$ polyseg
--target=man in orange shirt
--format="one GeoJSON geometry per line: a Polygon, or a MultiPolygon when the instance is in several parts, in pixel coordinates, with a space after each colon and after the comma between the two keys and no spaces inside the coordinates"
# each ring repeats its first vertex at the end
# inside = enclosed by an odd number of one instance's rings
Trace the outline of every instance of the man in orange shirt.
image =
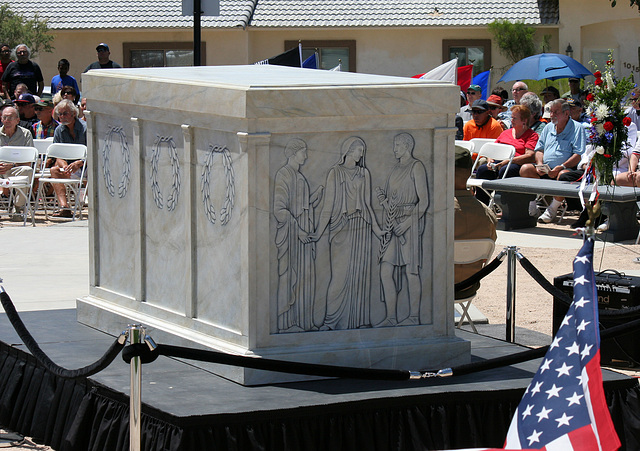
{"type": "Polygon", "coordinates": [[[464,133],[464,140],[467,141],[476,138],[488,138],[495,139],[501,134],[503,130],[500,122],[495,119],[490,115],[489,106],[485,100],[480,99],[474,101],[472,105],[472,115],[473,119],[465,123],[463,131],[464,133]]]}

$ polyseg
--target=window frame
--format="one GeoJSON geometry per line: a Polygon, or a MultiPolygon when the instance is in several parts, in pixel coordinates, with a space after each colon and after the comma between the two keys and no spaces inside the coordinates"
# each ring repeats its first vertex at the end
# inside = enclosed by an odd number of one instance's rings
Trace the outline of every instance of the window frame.
{"type": "Polygon", "coordinates": [[[492,66],[491,55],[491,39],[443,39],[442,44],[442,58],[443,62],[450,61],[449,53],[450,47],[483,47],[484,51],[484,68],[479,73],[489,70],[492,66]]]}
{"type": "Polygon", "coordinates": [[[284,51],[288,50],[298,45],[299,41],[304,49],[327,48],[332,48],[345,47],[349,49],[349,64],[348,71],[356,73],[356,40],[303,40],[301,41],[289,40],[284,41],[284,51]]]}
{"type": "MultiPolygon", "coordinates": [[[[124,67],[131,68],[131,51],[146,50],[193,50],[193,42],[189,41],[184,42],[127,42],[123,43],[124,67]]],[[[206,66],[206,42],[201,42],[201,64],[206,66]]]]}

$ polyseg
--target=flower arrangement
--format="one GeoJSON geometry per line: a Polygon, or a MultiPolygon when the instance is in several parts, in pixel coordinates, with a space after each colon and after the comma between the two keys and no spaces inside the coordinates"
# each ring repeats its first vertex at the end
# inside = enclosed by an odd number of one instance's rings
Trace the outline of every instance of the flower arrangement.
{"type": "Polygon", "coordinates": [[[596,148],[591,164],[594,168],[600,184],[609,185],[614,180],[613,169],[624,155],[623,151],[627,145],[628,132],[627,127],[631,124],[631,119],[625,116],[624,101],[629,92],[634,86],[631,76],[618,79],[615,76],[614,61],[610,53],[602,74],[598,69],[594,73],[595,81],[586,99],[588,106],[587,113],[591,119],[591,126],[588,132],[588,143],[596,148]]]}

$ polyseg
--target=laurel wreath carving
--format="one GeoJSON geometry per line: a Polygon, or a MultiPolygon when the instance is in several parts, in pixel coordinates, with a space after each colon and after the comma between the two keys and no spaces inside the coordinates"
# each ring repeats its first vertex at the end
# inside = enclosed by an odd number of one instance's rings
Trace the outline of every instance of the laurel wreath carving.
{"type": "Polygon", "coordinates": [[[203,169],[201,180],[201,190],[203,197],[203,202],[205,211],[205,215],[212,224],[215,224],[216,218],[215,208],[211,201],[210,193],[211,177],[211,168],[214,162],[214,156],[221,153],[226,182],[225,200],[222,208],[220,211],[220,221],[223,226],[227,224],[231,218],[232,212],[234,207],[235,189],[235,176],[231,156],[228,148],[209,145],[209,151],[207,155],[203,169]]]}
{"type": "Polygon", "coordinates": [[[123,161],[123,170],[118,187],[118,197],[124,198],[129,188],[131,170],[130,155],[130,151],[122,127],[111,127],[105,138],[105,141],[102,153],[103,159],[103,172],[106,188],[111,197],[115,197],[115,189],[112,181],[109,164],[112,143],[114,140],[114,135],[117,135],[120,142],[123,161]]]}
{"type": "Polygon", "coordinates": [[[180,190],[180,172],[178,155],[173,137],[162,137],[158,136],[154,143],[152,150],[151,167],[151,185],[153,198],[156,205],[159,209],[163,209],[163,196],[159,186],[157,178],[159,162],[161,152],[162,144],[166,143],[168,148],[172,169],[172,185],[171,190],[167,199],[167,210],[172,211],[175,209],[180,190]]]}

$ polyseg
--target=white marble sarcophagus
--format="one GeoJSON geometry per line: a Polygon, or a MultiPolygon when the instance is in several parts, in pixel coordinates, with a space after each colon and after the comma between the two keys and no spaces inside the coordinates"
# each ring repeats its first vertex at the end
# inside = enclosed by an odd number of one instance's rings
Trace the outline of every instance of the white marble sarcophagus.
{"type": "MultiPolygon", "coordinates": [[[[451,154],[459,93],[458,86],[403,78],[270,66],[226,66],[218,67],[95,70],[83,75],[83,95],[87,96],[91,186],[90,209],[91,271],[89,295],[78,301],[78,321],[116,333],[132,322],[146,324],[157,341],[204,346],[232,353],[307,362],[377,368],[432,369],[469,361],[470,343],[455,337],[453,305],[453,160],[451,154]]],[[[297,379],[301,377],[214,365],[216,373],[247,385],[297,379]]]]}

